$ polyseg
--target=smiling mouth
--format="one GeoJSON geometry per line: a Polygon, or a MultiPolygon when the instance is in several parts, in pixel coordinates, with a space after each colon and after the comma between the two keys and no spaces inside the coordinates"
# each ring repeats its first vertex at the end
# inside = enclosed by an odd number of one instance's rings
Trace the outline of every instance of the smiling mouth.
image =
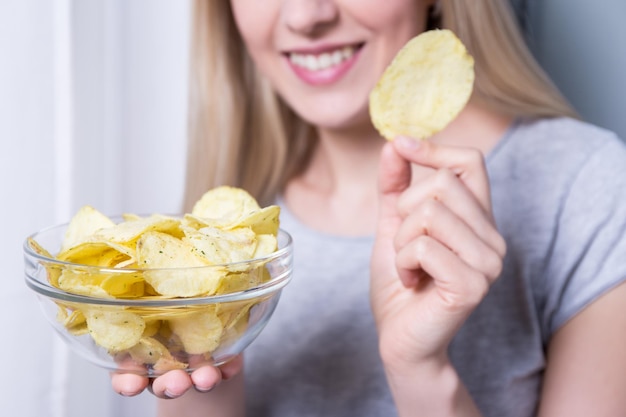
{"type": "Polygon", "coordinates": [[[331,51],[316,54],[291,52],[287,54],[289,59],[292,64],[300,68],[310,71],[319,71],[334,67],[339,65],[353,57],[354,55],[362,46],[362,45],[345,46],[341,48],[331,51]]]}

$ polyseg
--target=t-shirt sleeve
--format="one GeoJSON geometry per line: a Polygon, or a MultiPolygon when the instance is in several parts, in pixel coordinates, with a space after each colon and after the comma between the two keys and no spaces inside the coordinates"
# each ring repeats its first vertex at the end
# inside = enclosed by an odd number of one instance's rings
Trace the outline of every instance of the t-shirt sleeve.
{"type": "Polygon", "coordinates": [[[546,303],[542,320],[544,334],[551,335],[570,319],[603,294],[626,279],[626,145],[615,137],[594,151],[577,172],[566,198],[562,201],[552,247],[546,263],[545,277],[547,286],[546,303]]]}

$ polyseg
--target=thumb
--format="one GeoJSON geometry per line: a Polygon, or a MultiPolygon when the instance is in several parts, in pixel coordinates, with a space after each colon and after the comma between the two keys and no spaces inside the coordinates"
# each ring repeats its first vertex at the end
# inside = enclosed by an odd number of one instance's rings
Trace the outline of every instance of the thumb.
{"type": "Polygon", "coordinates": [[[380,159],[378,185],[378,216],[376,236],[370,265],[371,279],[371,291],[374,311],[381,308],[380,300],[386,298],[382,295],[396,288],[398,283],[395,264],[396,254],[394,244],[394,240],[402,221],[398,208],[398,201],[402,193],[410,185],[411,177],[411,167],[410,162],[399,154],[391,143],[386,143],[382,150],[380,159]]]}
{"type": "Polygon", "coordinates": [[[385,232],[395,231],[400,220],[398,213],[397,206],[398,199],[401,193],[409,187],[411,179],[411,166],[410,162],[398,153],[392,144],[388,141],[382,149],[379,170],[379,215],[378,230],[379,234],[385,232]]]}

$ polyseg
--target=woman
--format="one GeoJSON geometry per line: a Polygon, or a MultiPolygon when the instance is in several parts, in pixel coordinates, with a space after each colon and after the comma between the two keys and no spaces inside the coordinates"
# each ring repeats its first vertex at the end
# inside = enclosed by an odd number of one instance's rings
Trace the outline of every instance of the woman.
{"type": "MultiPolygon", "coordinates": [[[[614,135],[581,122],[531,58],[522,41],[506,1],[486,0],[402,0],[384,3],[372,0],[199,1],[195,3],[187,202],[195,201],[206,189],[225,183],[247,188],[264,204],[276,201],[282,206],[281,223],[296,241],[295,274],[267,328],[241,358],[219,369],[205,367],[189,375],[176,370],[154,380],[151,390],[163,400],[159,406],[161,415],[220,415],[280,416],[357,415],[613,416],[626,414],[626,402],[621,394],[626,387],[626,356],[622,351],[626,337],[626,265],[620,254],[626,250],[625,148],[614,135]],[[425,143],[402,137],[385,144],[370,123],[367,95],[400,47],[419,32],[436,27],[451,28],[465,43],[476,62],[476,87],[470,103],[450,125],[425,143]]],[[[145,389],[149,380],[132,375],[113,375],[114,390],[133,396],[145,389]]]]}

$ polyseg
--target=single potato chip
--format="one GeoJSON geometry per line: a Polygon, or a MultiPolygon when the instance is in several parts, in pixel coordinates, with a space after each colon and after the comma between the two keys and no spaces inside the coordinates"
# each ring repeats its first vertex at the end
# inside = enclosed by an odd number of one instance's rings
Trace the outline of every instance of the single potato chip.
{"type": "Polygon", "coordinates": [[[157,340],[151,337],[142,337],[137,344],[130,348],[128,352],[133,359],[138,363],[155,365],[154,368],[158,370],[162,370],[183,369],[187,368],[187,364],[177,361],[171,354],[167,347],[157,340]]]}
{"type": "Polygon", "coordinates": [[[112,273],[104,278],[100,285],[101,288],[114,297],[123,298],[137,298],[142,296],[145,292],[145,282],[143,276],[138,273],[127,274],[121,273],[112,273]]]}
{"type": "Polygon", "coordinates": [[[280,206],[272,205],[254,211],[243,217],[239,222],[234,225],[234,227],[250,227],[256,234],[269,234],[276,235],[279,228],[279,224],[280,206]]]}
{"type": "Polygon", "coordinates": [[[258,234],[257,237],[257,246],[253,255],[254,258],[260,258],[269,255],[277,250],[278,244],[278,240],[274,234],[258,234]]]}
{"type": "Polygon", "coordinates": [[[108,241],[98,241],[82,242],[63,251],[57,255],[57,259],[78,264],[105,267],[111,267],[122,262],[130,261],[134,261],[134,251],[123,245],[108,241]]]}
{"type": "Polygon", "coordinates": [[[142,316],[144,319],[146,326],[142,335],[142,337],[151,337],[157,334],[160,329],[162,322],[161,320],[149,320],[144,316],[142,316]]]}
{"type": "Polygon", "coordinates": [[[192,245],[167,234],[159,232],[149,232],[142,235],[137,244],[137,256],[138,264],[143,268],[147,268],[144,272],[144,278],[160,295],[176,297],[190,297],[207,294],[214,294],[224,273],[212,268],[196,268],[209,265],[205,258],[197,255],[192,245]]]}
{"type": "Polygon", "coordinates": [[[66,231],[64,240],[61,247],[61,253],[83,242],[88,238],[101,229],[111,227],[115,225],[113,221],[103,214],[91,206],[82,206],[71,220],[66,231]]]}
{"type": "Polygon", "coordinates": [[[256,235],[250,228],[241,228],[225,231],[218,228],[205,227],[197,231],[193,230],[186,230],[186,238],[182,240],[187,242],[195,248],[197,254],[207,260],[209,264],[214,265],[251,260],[257,246],[256,235]]]}
{"type": "Polygon", "coordinates": [[[249,272],[241,273],[232,273],[225,276],[220,285],[217,292],[220,294],[227,294],[242,291],[257,286],[261,281],[258,273],[254,273],[257,270],[249,272]]]}
{"type": "Polygon", "coordinates": [[[391,140],[399,136],[407,136],[417,139],[426,139],[446,127],[466,105],[473,90],[474,76],[474,60],[465,47],[451,30],[433,30],[424,32],[409,41],[399,52],[385,71],[370,95],[369,103],[371,120],[375,127],[384,138],[391,140]]]}
{"type": "Polygon", "coordinates": [[[236,221],[253,212],[260,209],[256,200],[246,191],[240,188],[225,186],[221,186],[208,191],[197,201],[192,210],[191,215],[212,219],[223,219],[236,221]]]}
{"type": "MultiPolygon", "coordinates": [[[[45,265],[48,275],[48,280],[50,284],[56,287],[59,287],[58,281],[62,271],[60,267],[56,265],[47,263],[45,265]]],[[[44,248],[37,242],[33,238],[28,238],[28,244],[33,251],[39,255],[51,259],[55,258],[44,248]]]]}
{"type": "Polygon", "coordinates": [[[187,314],[178,316],[168,321],[172,330],[181,340],[186,352],[190,354],[202,354],[211,352],[216,349],[219,345],[223,331],[223,326],[222,322],[216,313],[214,306],[210,306],[199,311],[194,311],[187,314]]]}
{"type": "Polygon", "coordinates": [[[224,331],[228,331],[243,320],[247,323],[250,310],[253,306],[259,302],[257,299],[252,301],[244,301],[220,304],[216,310],[217,314],[221,321],[224,331]]]}
{"type": "Polygon", "coordinates": [[[80,335],[84,334],[88,332],[86,321],[84,314],[79,310],[68,310],[68,308],[64,306],[58,305],[57,319],[63,326],[67,328],[70,333],[74,335],[80,335]]]}
{"type": "Polygon", "coordinates": [[[91,309],[83,312],[85,316],[90,334],[96,343],[101,346],[112,352],[119,352],[130,348],[138,343],[141,338],[145,328],[145,322],[139,315],[123,311],[111,311],[91,309]]]}

